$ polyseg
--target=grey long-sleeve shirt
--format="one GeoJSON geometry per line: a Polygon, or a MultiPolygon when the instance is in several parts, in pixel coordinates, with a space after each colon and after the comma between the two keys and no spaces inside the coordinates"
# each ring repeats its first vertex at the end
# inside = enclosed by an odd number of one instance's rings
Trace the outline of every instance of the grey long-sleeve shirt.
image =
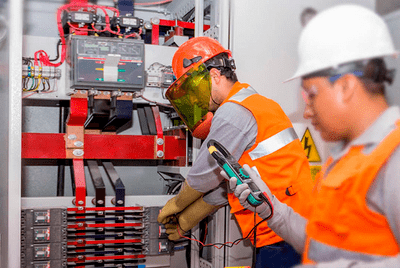
{"type": "Polygon", "coordinates": [[[243,153],[255,143],[258,129],[256,120],[249,110],[238,104],[231,102],[227,102],[216,110],[213,118],[210,132],[207,138],[203,143],[199,151],[197,158],[194,163],[187,176],[187,181],[192,188],[200,192],[207,193],[204,197],[204,201],[211,205],[222,205],[227,204],[227,188],[220,173],[221,169],[217,164],[214,158],[210,155],[207,146],[208,139],[214,139],[221,143],[237,160],[241,157],[243,153]]]}
{"type": "MultiPolygon", "coordinates": [[[[399,170],[400,160],[400,146],[393,153],[385,165],[382,167],[372,185],[370,187],[366,199],[369,208],[378,213],[384,215],[387,219],[398,244],[400,248],[400,174],[399,170]]],[[[339,267],[338,260],[340,260],[340,267],[372,267],[376,268],[383,267],[400,267],[400,255],[390,258],[379,256],[375,256],[343,250],[314,241],[310,244],[309,257],[319,263],[316,267],[333,268],[339,267]]],[[[374,150],[377,146],[395,127],[396,120],[400,119],[400,112],[399,107],[391,107],[384,112],[362,135],[346,146],[341,143],[334,147],[331,154],[334,160],[327,170],[325,176],[348,151],[353,146],[360,145],[364,145],[364,152],[369,153],[374,150]]],[[[275,200],[275,215],[268,223],[269,227],[285,240],[294,246],[298,252],[303,252],[306,235],[305,230],[306,220],[287,206],[275,200]]]]}

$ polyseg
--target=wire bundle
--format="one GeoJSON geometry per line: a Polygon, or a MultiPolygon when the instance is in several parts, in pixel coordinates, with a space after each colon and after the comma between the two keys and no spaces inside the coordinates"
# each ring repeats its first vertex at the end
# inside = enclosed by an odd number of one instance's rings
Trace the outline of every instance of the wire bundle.
{"type": "Polygon", "coordinates": [[[101,9],[105,16],[105,22],[106,24],[104,29],[97,29],[93,22],[91,25],[92,29],[86,28],[79,28],[72,25],[70,21],[67,22],[70,28],[78,32],[86,32],[91,31],[96,33],[107,32],[125,38],[136,37],[140,37],[143,29],[139,28],[139,32],[135,32],[127,35],[120,33],[120,28],[121,27],[117,26],[117,31],[112,30],[111,28],[109,11],[113,12],[112,16],[119,17],[119,10],[113,7],[94,5],[82,3],[71,3],[61,6],[57,11],[57,24],[61,41],[62,50],[61,53],[61,60],[57,63],[52,63],[49,58],[46,52],[43,50],[36,51],[34,57],[34,62],[35,66],[38,66],[38,61],[40,61],[43,66],[50,66],[57,67],[61,65],[65,60],[66,56],[66,43],[64,30],[62,22],[62,14],[64,11],[67,12],[75,11],[80,9],[93,10],[101,9]]]}

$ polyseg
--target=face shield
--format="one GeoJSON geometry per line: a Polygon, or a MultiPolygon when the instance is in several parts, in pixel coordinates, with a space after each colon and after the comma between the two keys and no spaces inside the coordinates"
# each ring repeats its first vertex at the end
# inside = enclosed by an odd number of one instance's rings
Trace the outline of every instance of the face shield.
{"type": "Polygon", "coordinates": [[[210,74],[204,64],[200,64],[199,66],[192,68],[184,74],[169,87],[166,93],[166,96],[169,100],[176,111],[192,133],[193,133],[198,126],[203,123],[209,110],[209,104],[211,93],[211,81],[210,74]]]}

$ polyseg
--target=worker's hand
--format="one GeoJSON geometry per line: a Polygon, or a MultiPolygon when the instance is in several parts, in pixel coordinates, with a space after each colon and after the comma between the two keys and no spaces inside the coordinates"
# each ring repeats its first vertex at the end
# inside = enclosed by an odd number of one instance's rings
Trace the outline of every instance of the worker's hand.
{"type": "Polygon", "coordinates": [[[194,227],[203,219],[221,207],[221,206],[210,205],[203,200],[203,198],[200,198],[190,205],[178,215],[174,217],[170,223],[165,224],[166,229],[166,233],[169,234],[168,239],[171,240],[176,240],[180,238],[184,235],[184,233],[188,231],[194,227]],[[177,231],[179,227],[179,232],[177,231]]]}
{"type": "Polygon", "coordinates": [[[167,223],[169,224],[165,224],[166,232],[168,235],[168,239],[174,241],[180,239],[186,232],[181,229],[177,223],[167,223]],[[179,227],[179,232],[178,230],[179,227]]]}
{"type": "Polygon", "coordinates": [[[201,197],[203,193],[197,191],[190,187],[186,180],[182,186],[181,191],[174,197],[170,199],[162,209],[158,216],[158,222],[165,224],[169,222],[174,215],[184,210],[188,206],[194,202],[201,197]]]}
{"type": "MultiPolygon", "coordinates": [[[[229,179],[229,186],[232,191],[239,200],[242,206],[248,210],[257,212],[260,217],[264,219],[270,217],[273,212],[273,201],[275,198],[271,193],[271,192],[267,186],[258,174],[254,171],[246,164],[244,163],[243,168],[250,176],[252,180],[262,192],[268,196],[271,202],[272,210],[264,201],[260,206],[255,207],[248,203],[247,198],[250,194],[250,190],[248,184],[244,183],[240,185],[237,185],[237,178],[233,177],[229,179]]],[[[226,174],[220,174],[226,177],[226,174]]]]}

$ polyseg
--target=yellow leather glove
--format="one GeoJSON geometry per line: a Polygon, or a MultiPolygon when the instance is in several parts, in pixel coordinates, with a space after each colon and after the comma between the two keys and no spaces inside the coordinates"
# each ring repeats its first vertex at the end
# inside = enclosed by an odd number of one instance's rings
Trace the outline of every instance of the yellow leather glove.
{"type": "Polygon", "coordinates": [[[173,215],[178,213],[184,210],[188,206],[194,202],[198,199],[204,194],[190,187],[186,180],[182,186],[180,192],[174,197],[170,199],[162,209],[158,217],[158,222],[165,224],[171,220],[173,215]]]}
{"type": "Polygon", "coordinates": [[[165,225],[166,229],[166,233],[169,234],[168,239],[171,240],[177,240],[189,230],[191,229],[203,219],[221,207],[222,206],[217,206],[208,204],[202,199],[204,198],[199,198],[193,203],[187,207],[176,217],[179,223],[170,223],[165,225]],[[177,231],[179,227],[179,232],[177,231]]]}

